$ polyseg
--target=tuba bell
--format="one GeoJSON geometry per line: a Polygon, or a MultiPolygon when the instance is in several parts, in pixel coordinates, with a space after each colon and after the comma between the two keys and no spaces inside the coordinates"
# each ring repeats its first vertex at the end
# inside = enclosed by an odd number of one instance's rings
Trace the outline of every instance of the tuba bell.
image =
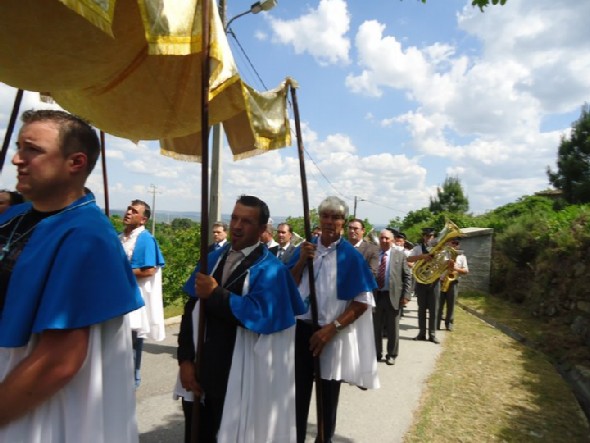
{"type": "Polygon", "coordinates": [[[380,245],[379,239],[379,235],[375,230],[374,228],[370,228],[372,229],[365,235],[364,240],[368,242],[372,243],[378,246],[380,245]]]}
{"type": "Polygon", "coordinates": [[[441,292],[447,292],[452,282],[456,281],[458,277],[458,273],[455,271],[451,271],[453,272],[448,272],[444,278],[442,280],[441,288],[441,292]]]}
{"type": "Polygon", "coordinates": [[[412,272],[417,282],[424,284],[430,284],[438,280],[444,272],[448,270],[448,261],[456,258],[458,254],[455,249],[446,244],[450,239],[461,236],[460,230],[452,221],[447,219],[444,227],[435,241],[435,246],[428,252],[433,258],[430,260],[418,260],[412,268],[412,272]]]}

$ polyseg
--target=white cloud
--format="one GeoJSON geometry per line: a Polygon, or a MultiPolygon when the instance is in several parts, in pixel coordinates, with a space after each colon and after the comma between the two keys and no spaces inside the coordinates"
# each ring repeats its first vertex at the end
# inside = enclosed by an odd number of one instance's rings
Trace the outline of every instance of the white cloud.
{"type": "Polygon", "coordinates": [[[254,32],[254,36],[257,40],[262,41],[266,41],[268,38],[268,34],[262,31],[258,30],[254,32]]]}
{"type": "Polygon", "coordinates": [[[337,64],[349,64],[349,56],[350,42],[346,35],[349,29],[350,19],[346,2],[342,0],[320,0],[317,9],[311,9],[305,14],[294,20],[270,19],[274,40],[283,44],[292,45],[296,54],[309,53],[320,65],[337,64]]]}
{"type": "MultiPolygon", "coordinates": [[[[555,164],[557,147],[566,116],[577,111],[590,95],[590,29],[585,22],[590,15],[590,2],[555,0],[511,0],[503,7],[488,8],[483,15],[466,0],[466,8],[457,14],[455,34],[433,32],[425,44],[404,30],[403,20],[381,14],[371,19],[353,17],[345,0],[320,0],[297,17],[269,18],[273,41],[290,46],[303,57],[290,56],[284,63],[290,74],[301,79],[303,108],[345,102],[356,119],[354,125],[344,126],[328,118],[331,112],[306,114],[302,126],[306,157],[306,165],[310,203],[315,208],[326,195],[344,196],[352,209],[354,195],[360,198],[359,215],[379,223],[427,205],[446,175],[459,176],[475,213],[484,211],[547,187],[546,166],[555,164]],[[344,65],[349,73],[345,80],[341,69],[321,70],[330,74],[329,84],[315,74],[304,79],[302,73],[314,73],[314,63],[344,65]],[[379,152],[375,146],[385,146],[392,152],[379,152]],[[334,85],[339,85],[338,98],[335,102],[334,85]]],[[[151,199],[149,184],[158,186],[157,206],[164,209],[200,211],[200,164],[179,162],[160,155],[154,143],[135,143],[107,136],[111,207],[122,208],[133,198],[151,199]]],[[[268,201],[273,215],[300,215],[302,210],[299,164],[294,146],[253,158],[233,163],[228,147],[224,149],[222,183],[222,212],[228,214],[240,193],[255,194],[268,201]]],[[[0,86],[0,126],[6,125],[15,90],[0,86]]],[[[102,201],[100,165],[88,183],[102,201]]],[[[9,164],[0,178],[1,186],[12,187],[15,175],[9,164]]],[[[41,106],[35,94],[27,94],[22,109],[41,106]]],[[[252,31],[253,40],[262,41],[269,37],[263,31],[252,31]]]]}
{"type": "Polygon", "coordinates": [[[106,152],[106,157],[110,159],[124,160],[125,158],[125,154],[121,151],[112,149],[107,151],[106,152]]]}
{"type": "Polygon", "coordinates": [[[506,6],[488,9],[483,15],[468,4],[458,18],[460,28],[480,40],[483,51],[475,58],[468,50],[462,54],[451,43],[439,42],[422,47],[404,45],[398,36],[387,34],[385,25],[373,20],[364,22],[358,29],[355,40],[359,58],[360,72],[348,74],[346,85],[354,94],[383,97],[388,90],[399,90],[416,103],[415,108],[400,115],[378,117],[382,127],[392,127],[396,124],[406,125],[412,140],[406,145],[425,155],[447,158],[447,173],[458,174],[478,208],[488,208],[499,202],[547,188],[546,166],[553,163],[560,133],[541,133],[541,122],[555,112],[570,112],[578,108],[590,96],[590,78],[586,74],[590,69],[590,29],[585,21],[590,14],[590,3],[541,0],[532,3],[519,0],[512,0],[506,6]]]}

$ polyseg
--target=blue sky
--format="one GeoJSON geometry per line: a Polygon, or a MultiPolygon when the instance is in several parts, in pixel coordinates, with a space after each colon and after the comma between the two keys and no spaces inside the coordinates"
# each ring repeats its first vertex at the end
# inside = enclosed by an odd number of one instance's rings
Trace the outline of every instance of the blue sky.
{"type": "MultiPolygon", "coordinates": [[[[320,1],[279,0],[277,7],[266,13],[243,16],[231,25],[239,41],[267,88],[275,87],[288,75],[299,81],[298,97],[303,127],[303,142],[310,156],[305,160],[312,208],[328,195],[337,195],[346,200],[352,210],[355,195],[358,199],[357,215],[379,225],[426,206],[447,175],[458,176],[469,199],[471,212],[481,213],[548,187],[546,166],[554,167],[559,139],[579,116],[581,105],[590,99],[590,29],[585,22],[590,15],[590,2],[559,0],[509,0],[504,7],[489,7],[484,14],[471,7],[470,0],[429,0],[425,5],[416,0],[320,1]]],[[[157,208],[169,210],[196,211],[200,209],[200,164],[180,162],[161,156],[154,142],[135,143],[107,136],[110,206],[123,209],[133,197],[151,201],[150,184],[157,186],[157,208]]],[[[303,213],[295,142],[292,147],[234,163],[227,147],[223,151],[222,213],[230,213],[237,195],[255,194],[266,200],[274,216],[298,216],[303,213]]],[[[265,90],[231,36],[229,40],[242,77],[258,90],[265,90]]],[[[6,127],[15,89],[0,84],[0,131],[6,127]]],[[[228,0],[228,18],[250,8],[251,1],[228,0]]],[[[100,167],[90,178],[90,185],[100,200],[103,196],[100,167]]],[[[14,169],[8,165],[0,178],[1,187],[14,187],[14,169]]],[[[41,106],[35,93],[26,94],[23,109],[41,106]]]]}

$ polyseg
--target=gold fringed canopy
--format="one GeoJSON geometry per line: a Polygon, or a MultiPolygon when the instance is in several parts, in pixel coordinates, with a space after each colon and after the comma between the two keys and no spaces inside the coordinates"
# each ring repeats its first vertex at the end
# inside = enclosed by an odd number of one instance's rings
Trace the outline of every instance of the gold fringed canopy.
{"type": "MultiPolygon", "coordinates": [[[[65,109],[86,119],[105,132],[132,140],[160,140],[163,153],[177,158],[199,160],[201,151],[201,22],[199,0],[1,0],[0,5],[0,81],[21,89],[48,93],[65,109]]],[[[214,0],[211,0],[211,68],[209,102],[209,124],[223,123],[234,158],[238,159],[289,145],[291,141],[286,105],[286,93],[293,80],[287,79],[276,90],[260,93],[246,85],[239,77],[214,0]]]]}

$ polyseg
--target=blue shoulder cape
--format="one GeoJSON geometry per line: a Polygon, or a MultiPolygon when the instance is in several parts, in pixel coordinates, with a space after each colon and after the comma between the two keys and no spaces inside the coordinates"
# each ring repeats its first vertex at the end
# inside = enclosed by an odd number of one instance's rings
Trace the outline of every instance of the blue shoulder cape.
{"type": "Polygon", "coordinates": [[[150,267],[161,267],[165,266],[165,261],[156,240],[149,231],[145,230],[138,236],[130,262],[132,269],[150,267]]]}
{"type": "MultiPolygon", "coordinates": [[[[362,292],[370,292],[377,288],[375,279],[367,263],[362,255],[344,238],[336,245],[337,263],[337,298],[340,300],[352,300],[362,292]]],[[[294,252],[287,266],[290,270],[296,264],[299,259],[301,249],[299,246],[294,252]]],[[[317,244],[317,237],[311,241],[317,244]]]]}
{"type": "MultiPolygon", "coordinates": [[[[297,287],[289,271],[277,258],[264,248],[262,256],[249,268],[248,281],[249,292],[243,295],[230,293],[230,307],[233,314],[245,328],[261,334],[269,334],[289,328],[295,324],[295,317],[302,314],[306,311],[297,287]]],[[[214,268],[221,256],[232,246],[228,244],[222,248],[208,254],[208,274],[212,274],[214,268]]],[[[196,297],[195,290],[195,274],[201,270],[199,264],[184,286],[184,291],[192,297],[196,297]]]]}
{"type": "MultiPolygon", "coordinates": [[[[4,308],[0,317],[0,347],[18,347],[26,345],[31,335],[49,329],[65,329],[87,327],[125,314],[144,305],[135,278],[117,235],[111,223],[96,205],[93,194],[87,194],[59,213],[42,220],[37,226],[17,261],[10,278],[4,308]]],[[[0,223],[29,210],[31,203],[19,205],[17,211],[10,211],[6,216],[0,216],[0,223]]]]}

